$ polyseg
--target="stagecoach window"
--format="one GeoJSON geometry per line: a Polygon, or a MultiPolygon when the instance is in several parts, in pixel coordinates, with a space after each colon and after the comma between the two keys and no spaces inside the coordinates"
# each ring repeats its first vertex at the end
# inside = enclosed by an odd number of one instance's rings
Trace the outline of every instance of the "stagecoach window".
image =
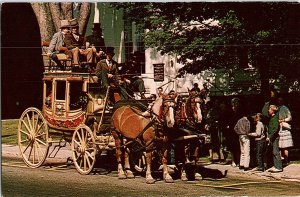
{"type": "Polygon", "coordinates": [[[46,94],[45,103],[46,107],[51,108],[52,100],[52,81],[45,81],[46,87],[46,94]]]}
{"type": "Polygon", "coordinates": [[[81,108],[82,105],[81,101],[83,82],[81,81],[73,81],[71,82],[70,83],[70,110],[75,110],[81,108]]]}
{"type": "Polygon", "coordinates": [[[66,85],[66,81],[56,81],[56,100],[65,100],[66,85]]]}

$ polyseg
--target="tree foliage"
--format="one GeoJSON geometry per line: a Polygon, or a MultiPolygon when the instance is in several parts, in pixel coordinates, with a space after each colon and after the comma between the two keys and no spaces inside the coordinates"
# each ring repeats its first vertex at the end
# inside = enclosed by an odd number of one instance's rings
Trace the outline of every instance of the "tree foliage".
{"type": "Polygon", "coordinates": [[[235,3],[215,2],[179,2],[161,3],[149,2],[147,3],[132,3],[112,4],[117,8],[123,8],[127,19],[138,22],[140,30],[147,29],[147,31],[143,34],[146,47],[154,47],[161,51],[162,54],[167,53],[176,54],[180,58],[177,60],[185,65],[181,70],[183,72],[194,73],[198,73],[207,68],[227,68],[248,67],[248,63],[259,69],[262,79],[262,85],[267,85],[269,78],[275,78],[282,74],[289,78],[299,79],[299,72],[300,38],[300,20],[299,3],[295,2],[233,2],[235,3]]]}

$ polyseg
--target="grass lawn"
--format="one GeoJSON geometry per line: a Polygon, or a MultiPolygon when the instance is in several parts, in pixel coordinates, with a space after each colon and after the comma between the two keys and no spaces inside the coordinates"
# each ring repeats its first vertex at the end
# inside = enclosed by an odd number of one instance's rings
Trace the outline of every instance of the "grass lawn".
{"type": "Polygon", "coordinates": [[[2,144],[17,145],[17,141],[18,124],[18,120],[2,120],[1,123],[1,130],[2,144]]]}

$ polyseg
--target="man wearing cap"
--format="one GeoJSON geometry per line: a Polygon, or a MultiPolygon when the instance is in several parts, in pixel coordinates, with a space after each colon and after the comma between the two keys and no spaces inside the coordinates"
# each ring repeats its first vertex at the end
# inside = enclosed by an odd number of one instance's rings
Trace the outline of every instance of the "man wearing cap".
{"type": "Polygon", "coordinates": [[[87,36],[86,39],[86,45],[91,47],[94,48],[94,52],[99,60],[106,59],[104,51],[105,49],[105,44],[104,40],[102,36],[102,31],[101,24],[99,23],[94,23],[93,26],[92,31],[92,35],[87,36]]]}
{"type": "Polygon", "coordinates": [[[79,34],[78,30],[79,26],[76,18],[69,21],[71,30],[71,33],[66,35],[64,40],[67,48],[68,50],[67,54],[73,59],[73,64],[74,68],[78,67],[79,65],[79,60],[80,56],[79,55],[86,57],[87,64],[88,63],[93,63],[93,50],[90,48],[86,48],[85,43],[85,37],[79,34]]]}
{"type": "Polygon", "coordinates": [[[69,31],[70,25],[68,20],[61,20],[60,23],[60,31],[54,34],[50,42],[48,49],[47,56],[51,57],[52,59],[57,65],[61,70],[63,70],[65,69],[61,62],[59,60],[57,56],[57,52],[58,54],[62,48],[66,46],[65,45],[64,39],[67,34],[69,34],[70,30],[69,31]]]}
{"type": "MultiPolygon", "coordinates": [[[[128,95],[125,90],[124,87],[120,86],[121,82],[121,79],[118,73],[118,71],[117,62],[112,59],[115,53],[114,52],[114,48],[112,47],[107,47],[106,52],[106,59],[101,60],[97,63],[96,70],[96,74],[99,80],[101,80],[102,85],[106,90],[108,86],[116,86],[117,84],[117,89],[119,92],[122,100],[127,99],[128,95]]],[[[114,99],[113,91],[110,91],[110,101],[112,102],[116,101],[114,99]]]]}

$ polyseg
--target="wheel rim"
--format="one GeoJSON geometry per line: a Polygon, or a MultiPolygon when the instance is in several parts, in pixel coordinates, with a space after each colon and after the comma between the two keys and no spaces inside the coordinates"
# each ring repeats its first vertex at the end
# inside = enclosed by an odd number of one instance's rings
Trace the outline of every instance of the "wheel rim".
{"type": "Polygon", "coordinates": [[[96,160],[96,154],[95,139],[93,135],[93,133],[89,127],[85,125],[79,125],[74,132],[71,145],[72,147],[73,157],[73,161],[75,166],[79,173],[84,174],[89,174],[92,170],[96,160]]]}
{"type": "Polygon", "coordinates": [[[28,166],[36,168],[41,166],[45,160],[47,156],[49,148],[48,137],[48,126],[44,118],[39,110],[35,108],[29,108],[24,111],[19,120],[18,131],[18,142],[20,150],[22,156],[24,161],[28,166]]]}

